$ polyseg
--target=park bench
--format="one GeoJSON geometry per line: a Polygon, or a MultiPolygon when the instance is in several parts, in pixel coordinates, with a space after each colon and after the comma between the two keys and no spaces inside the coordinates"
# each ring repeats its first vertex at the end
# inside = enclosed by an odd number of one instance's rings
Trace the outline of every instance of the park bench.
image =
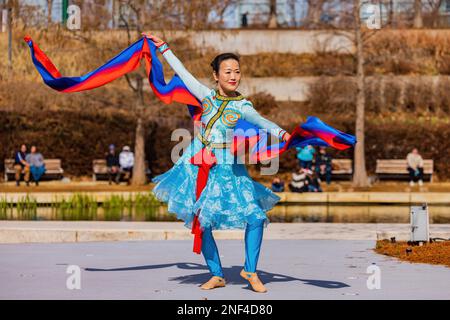
{"type": "Polygon", "coordinates": [[[337,179],[335,178],[342,179],[351,179],[353,171],[352,163],[352,159],[332,159],[332,179],[337,179]]]}
{"type": "MultiPolygon", "coordinates": [[[[62,179],[64,171],[61,165],[61,159],[44,159],[44,163],[46,168],[46,173],[42,176],[42,180],[58,179],[62,179]]],[[[14,180],[15,171],[14,168],[14,159],[4,159],[4,173],[5,181],[14,180]]]]}
{"type": "MultiPolygon", "coordinates": [[[[406,159],[378,159],[376,165],[376,173],[379,179],[405,180],[409,178],[409,174],[407,170],[407,163],[406,159]]],[[[428,180],[432,183],[433,169],[433,159],[424,159],[424,180],[428,180]]]]}
{"type": "MultiPolygon", "coordinates": [[[[93,160],[93,176],[92,174],[93,181],[106,180],[108,180],[108,175],[106,161],[105,159],[97,159],[93,160]]],[[[151,171],[149,168],[148,161],[145,161],[145,171],[146,175],[150,180],[151,171]]]]}

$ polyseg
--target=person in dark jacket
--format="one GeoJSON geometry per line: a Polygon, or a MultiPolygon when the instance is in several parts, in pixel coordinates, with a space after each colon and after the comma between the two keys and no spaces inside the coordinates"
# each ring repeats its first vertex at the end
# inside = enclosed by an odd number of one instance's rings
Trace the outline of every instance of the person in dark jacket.
{"type": "Polygon", "coordinates": [[[30,176],[30,166],[28,162],[26,160],[26,156],[27,148],[25,144],[21,144],[20,150],[15,153],[14,165],[15,175],[16,185],[19,186],[20,184],[21,176],[23,172],[24,175],[24,182],[25,180],[27,186],[29,186],[30,176]]]}
{"type": "Polygon", "coordinates": [[[106,160],[108,176],[109,184],[111,184],[113,179],[117,185],[119,182],[120,177],[119,170],[120,172],[119,158],[115,151],[115,147],[112,143],[109,147],[109,150],[106,156],[106,160]]]}
{"type": "Polygon", "coordinates": [[[319,151],[316,155],[315,160],[315,170],[317,175],[322,181],[326,181],[327,185],[329,185],[331,181],[332,169],[332,158],[330,154],[328,154],[325,147],[320,147],[319,151]]]}
{"type": "Polygon", "coordinates": [[[314,164],[311,170],[307,169],[306,170],[307,179],[308,183],[308,192],[322,192],[321,185],[320,187],[321,181],[315,170],[314,164]]]}
{"type": "Polygon", "coordinates": [[[277,177],[275,177],[272,182],[272,191],[277,192],[284,192],[285,186],[284,182],[282,181],[277,177]]]}

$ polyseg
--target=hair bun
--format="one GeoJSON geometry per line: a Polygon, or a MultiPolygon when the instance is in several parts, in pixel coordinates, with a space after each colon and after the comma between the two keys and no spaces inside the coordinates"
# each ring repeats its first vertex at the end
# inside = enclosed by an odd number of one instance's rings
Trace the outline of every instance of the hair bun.
{"type": "Polygon", "coordinates": [[[210,64],[214,72],[215,71],[217,73],[219,72],[220,64],[224,61],[230,59],[236,60],[239,64],[240,60],[240,57],[236,54],[232,53],[224,53],[217,55],[210,64]]]}

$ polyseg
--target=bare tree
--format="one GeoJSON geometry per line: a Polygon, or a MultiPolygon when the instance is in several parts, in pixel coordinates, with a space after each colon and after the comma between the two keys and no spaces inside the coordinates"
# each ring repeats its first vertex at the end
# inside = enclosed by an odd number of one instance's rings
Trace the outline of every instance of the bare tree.
{"type": "Polygon", "coordinates": [[[323,7],[326,0],[307,0],[308,8],[306,20],[306,23],[308,27],[316,27],[320,24],[321,18],[323,11],[323,7]]]}
{"type": "Polygon", "coordinates": [[[354,162],[353,185],[356,187],[365,187],[369,185],[366,167],[365,154],[365,107],[366,103],[365,98],[365,77],[364,66],[366,62],[364,51],[364,46],[377,32],[373,30],[370,30],[362,24],[360,12],[362,4],[360,0],[342,0],[340,3],[342,7],[339,19],[339,29],[332,25],[334,29],[333,35],[347,38],[354,48],[339,48],[344,49],[352,55],[355,62],[355,72],[354,77],[356,85],[355,100],[355,109],[356,113],[355,126],[355,132],[357,140],[354,150],[354,162]]]}
{"type": "Polygon", "coordinates": [[[287,0],[287,4],[289,9],[290,19],[290,25],[294,27],[297,27],[297,21],[296,17],[297,15],[296,4],[296,0],[287,0]]]}
{"type": "Polygon", "coordinates": [[[46,1],[47,5],[47,25],[50,25],[52,22],[52,14],[53,0],[48,0],[46,1]]]}
{"type": "Polygon", "coordinates": [[[394,0],[388,0],[388,25],[389,23],[392,27],[394,25],[395,15],[394,0]]]}
{"type": "Polygon", "coordinates": [[[422,0],[415,0],[414,3],[414,14],[413,27],[418,29],[423,28],[422,8],[422,0]]]}
{"type": "Polygon", "coordinates": [[[356,113],[355,130],[357,142],[354,151],[354,166],[353,185],[357,187],[364,187],[368,186],[368,181],[365,158],[365,93],[364,54],[362,29],[360,15],[360,0],[354,0],[353,5],[354,31],[354,41],[356,45],[356,85],[357,89],[356,94],[356,113]]]}
{"type": "Polygon", "coordinates": [[[276,0],[270,0],[269,13],[268,29],[269,28],[276,28],[278,27],[277,16],[277,7],[276,0]]]}
{"type": "MultiPolygon", "coordinates": [[[[135,155],[135,161],[133,169],[132,184],[135,185],[142,185],[146,183],[145,162],[145,127],[143,122],[144,110],[145,106],[144,101],[144,94],[143,87],[145,78],[141,69],[130,75],[126,74],[126,79],[130,88],[134,93],[135,98],[133,108],[136,120],[134,153],[135,155]]],[[[135,34],[134,38],[138,38],[143,31],[144,11],[144,1],[129,1],[131,0],[121,2],[121,6],[128,6],[134,14],[134,27],[130,26],[129,16],[125,17],[123,14],[123,10],[120,10],[120,17],[126,28],[129,44],[131,44],[131,32],[135,34]]]]}
{"type": "Polygon", "coordinates": [[[13,67],[12,60],[12,50],[13,42],[12,38],[13,20],[13,12],[15,12],[15,16],[17,19],[18,15],[18,11],[19,11],[17,7],[19,2],[10,0],[6,2],[7,17],[7,21],[8,43],[8,67],[11,72],[13,67]]]}
{"type": "Polygon", "coordinates": [[[428,3],[431,9],[431,11],[432,27],[434,27],[435,28],[439,26],[439,11],[442,4],[442,0],[428,0],[428,3]]]}
{"type": "MultiPolygon", "coordinates": [[[[169,14],[169,19],[172,24],[171,28],[196,29],[200,29],[209,28],[207,29],[217,28],[223,26],[223,20],[226,9],[232,5],[237,3],[237,0],[209,0],[206,5],[205,0],[193,0],[189,1],[185,1],[165,2],[166,5],[172,5],[173,8],[169,14]]],[[[165,8],[161,8],[162,10],[166,10],[165,8]]]]}

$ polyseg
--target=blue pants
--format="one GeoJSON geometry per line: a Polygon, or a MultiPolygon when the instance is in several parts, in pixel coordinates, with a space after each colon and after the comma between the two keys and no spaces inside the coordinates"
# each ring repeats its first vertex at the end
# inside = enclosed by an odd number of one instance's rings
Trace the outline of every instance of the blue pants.
{"type": "MultiPolygon", "coordinates": [[[[256,272],[257,264],[259,258],[261,243],[262,243],[264,224],[264,220],[261,220],[256,223],[251,225],[248,223],[245,231],[245,255],[246,253],[244,268],[245,272],[256,272]]],[[[214,276],[224,277],[219,254],[215,241],[212,234],[211,228],[206,228],[203,233],[202,244],[202,252],[210,272],[214,276]]]]}
{"type": "Polygon", "coordinates": [[[31,173],[33,177],[34,181],[38,182],[42,176],[45,172],[46,171],[45,166],[35,167],[37,166],[31,166],[30,169],[31,173]]]}
{"type": "Polygon", "coordinates": [[[300,160],[299,161],[300,168],[311,169],[312,165],[312,161],[308,161],[300,160]]]}

